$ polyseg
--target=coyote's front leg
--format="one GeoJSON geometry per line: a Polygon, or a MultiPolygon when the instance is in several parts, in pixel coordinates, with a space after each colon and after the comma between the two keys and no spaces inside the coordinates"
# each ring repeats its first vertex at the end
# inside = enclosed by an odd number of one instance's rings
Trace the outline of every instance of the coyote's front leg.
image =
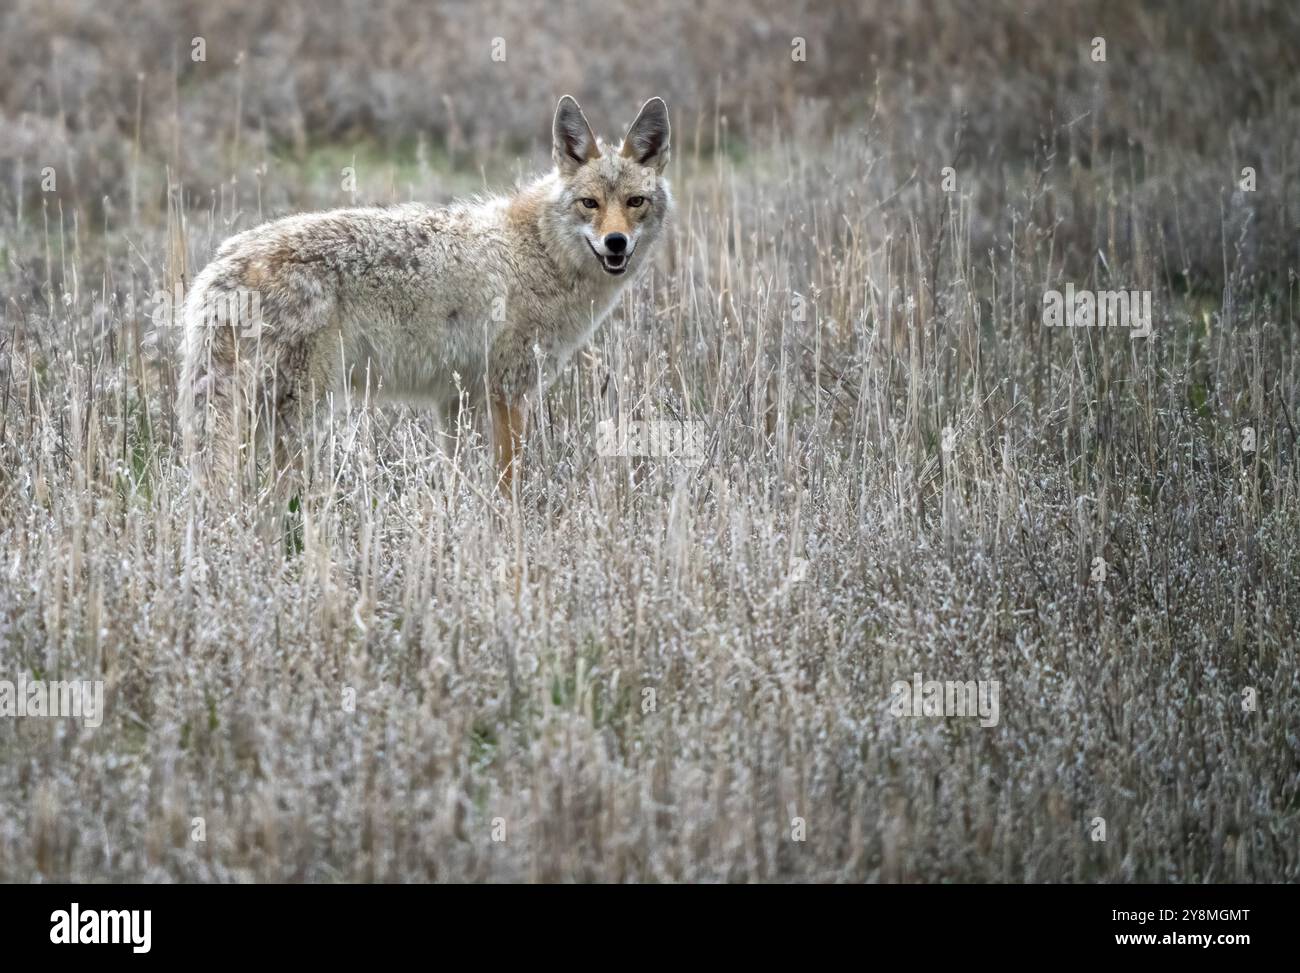
{"type": "Polygon", "coordinates": [[[500,473],[498,483],[501,492],[507,498],[511,497],[513,480],[517,467],[522,466],[522,449],[527,417],[527,402],[522,398],[517,399],[502,393],[494,393],[491,398],[492,436],[500,473]]]}

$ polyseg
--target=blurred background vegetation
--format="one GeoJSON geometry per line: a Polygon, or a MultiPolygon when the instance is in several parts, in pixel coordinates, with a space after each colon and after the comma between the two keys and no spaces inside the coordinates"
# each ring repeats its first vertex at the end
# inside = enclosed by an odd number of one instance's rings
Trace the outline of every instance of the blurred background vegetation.
{"type": "Polygon", "coordinates": [[[896,183],[937,186],[941,166],[952,165],[987,219],[974,225],[975,245],[990,243],[1009,194],[1024,190],[1027,165],[1040,188],[1061,190],[1041,219],[1065,224],[1061,257],[1091,259],[1099,239],[1132,257],[1145,246],[1197,285],[1222,286],[1226,252],[1240,246],[1243,273],[1278,278],[1297,265],[1300,138],[1300,7],[1258,0],[1032,0],[1011,4],[953,0],[814,2],[807,0],[645,0],[632,4],[536,0],[427,3],[420,0],[229,0],[8,0],[0,17],[0,189],[10,216],[48,205],[79,213],[84,229],[161,216],[169,176],[187,206],[205,208],[224,191],[236,208],[290,209],[318,199],[315,174],[337,183],[339,163],[385,160],[389,196],[407,198],[419,165],[466,176],[449,189],[474,188],[509,156],[545,162],[550,110],[559,93],[575,93],[604,135],[616,138],[643,98],[661,93],[671,105],[678,153],[754,153],[772,136],[819,145],[838,131],[875,140],[896,183]],[[1257,171],[1257,189],[1228,205],[1246,165],[1257,171]],[[40,191],[44,166],[58,170],[57,193],[40,191]],[[1155,239],[1140,239],[1133,229],[1154,215],[1155,239]],[[1106,40],[1105,63],[1090,58],[1093,37],[1106,40]]]}

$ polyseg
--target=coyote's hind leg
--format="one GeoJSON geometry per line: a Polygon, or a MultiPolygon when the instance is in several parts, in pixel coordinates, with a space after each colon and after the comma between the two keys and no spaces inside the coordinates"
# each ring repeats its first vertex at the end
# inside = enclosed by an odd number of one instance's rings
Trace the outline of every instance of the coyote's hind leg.
{"type": "Polygon", "coordinates": [[[327,419],[331,410],[330,392],[336,389],[340,358],[336,334],[326,329],[290,348],[282,349],[271,387],[267,389],[262,429],[269,446],[270,459],[269,478],[279,493],[291,493],[308,485],[322,447],[328,448],[328,437],[323,434],[323,420],[327,419]]]}

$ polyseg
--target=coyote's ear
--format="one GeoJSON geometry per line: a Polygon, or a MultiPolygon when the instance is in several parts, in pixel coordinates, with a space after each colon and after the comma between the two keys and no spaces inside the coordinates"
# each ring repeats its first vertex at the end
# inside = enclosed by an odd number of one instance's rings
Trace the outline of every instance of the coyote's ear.
{"type": "Polygon", "coordinates": [[[567,94],[559,101],[553,124],[553,158],[557,166],[562,172],[571,173],[590,160],[600,156],[596,138],[586,118],[576,100],[567,94]]]}
{"type": "Polygon", "coordinates": [[[665,101],[655,96],[646,102],[629,128],[622,147],[622,154],[645,166],[652,166],[661,173],[669,158],[670,127],[665,101]]]}

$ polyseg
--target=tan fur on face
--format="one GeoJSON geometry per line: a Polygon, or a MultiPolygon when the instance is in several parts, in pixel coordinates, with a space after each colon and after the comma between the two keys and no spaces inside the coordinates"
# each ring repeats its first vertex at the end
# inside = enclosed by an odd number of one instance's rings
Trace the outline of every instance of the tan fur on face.
{"type": "Polygon", "coordinates": [[[622,156],[608,153],[582,167],[569,182],[568,187],[576,216],[592,225],[597,235],[602,237],[610,233],[619,232],[626,234],[650,217],[656,201],[653,192],[655,173],[628,161],[622,156]],[[597,209],[588,209],[580,202],[584,198],[594,198],[599,204],[597,209]],[[644,202],[638,207],[628,206],[628,200],[639,196],[644,202]]]}

